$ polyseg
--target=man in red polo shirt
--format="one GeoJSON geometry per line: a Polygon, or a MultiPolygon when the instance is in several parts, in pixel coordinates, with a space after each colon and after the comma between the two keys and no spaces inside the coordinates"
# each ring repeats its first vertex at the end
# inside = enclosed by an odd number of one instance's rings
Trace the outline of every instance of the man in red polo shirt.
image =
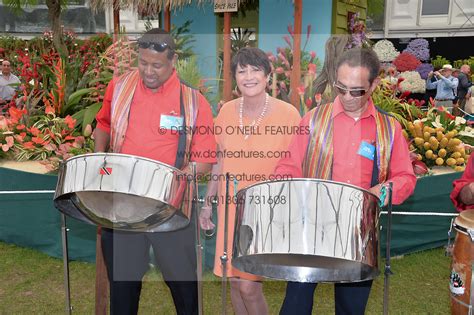
{"type": "MultiPolygon", "coordinates": [[[[209,172],[215,160],[214,155],[209,153],[216,150],[216,143],[212,133],[213,121],[211,109],[207,101],[200,93],[180,82],[174,67],[177,59],[174,41],[168,33],[160,29],[152,29],[144,34],[138,41],[138,70],[132,71],[112,80],[107,88],[102,108],[97,115],[97,127],[94,135],[96,152],[104,152],[109,151],[145,157],[171,165],[190,173],[189,162],[195,162],[198,175],[209,172]],[[197,130],[206,130],[210,132],[190,133],[193,128],[197,130]],[[184,133],[177,132],[180,128],[184,128],[184,133]]],[[[177,314],[197,314],[198,310],[194,224],[189,224],[186,228],[171,232],[149,233],[136,233],[105,229],[102,233],[102,247],[110,284],[111,314],[136,314],[138,309],[142,278],[148,269],[150,244],[153,248],[156,260],[173,297],[177,314]]]]}
{"type": "MultiPolygon", "coordinates": [[[[320,106],[307,113],[300,122],[301,130],[308,127],[311,132],[295,135],[288,149],[291,155],[280,160],[275,170],[276,174],[300,178],[313,178],[326,179],[357,186],[366,189],[379,196],[382,184],[393,182],[393,203],[400,204],[413,193],[416,181],[409,156],[408,146],[401,132],[401,125],[390,116],[376,108],[370,96],[379,83],[378,75],[380,67],[380,63],[375,53],[367,49],[350,49],[338,58],[336,80],[334,87],[338,94],[333,103],[320,106]]],[[[372,280],[355,283],[336,283],[335,288],[335,304],[336,314],[364,314],[372,283],[372,280]]],[[[280,314],[312,314],[313,296],[317,283],[308,283],[288,282],[285,299],[280,314]]]]}

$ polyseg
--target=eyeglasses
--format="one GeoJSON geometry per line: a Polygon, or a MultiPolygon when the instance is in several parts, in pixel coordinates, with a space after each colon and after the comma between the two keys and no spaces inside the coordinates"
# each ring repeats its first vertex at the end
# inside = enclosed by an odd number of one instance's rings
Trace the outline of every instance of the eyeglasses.
{"type": "Polygon", "coordinates": [[[348,89],[339,85],[338,84],[334,82],[333,85],[337,93],[342,95],[346,95],[347,91],[352,97],[356,98],[364,96],[367,92],[367,90],[363,89],[348,89]]]}
{"type": "Polygon", "coordinates": [[[140,42],[139,40],[138,44],[139,48],[148,49],[152,49],[158,52],[163,52],[167,49],[170,48],[168,44],[166,43],[145,42],[140,42]]]}

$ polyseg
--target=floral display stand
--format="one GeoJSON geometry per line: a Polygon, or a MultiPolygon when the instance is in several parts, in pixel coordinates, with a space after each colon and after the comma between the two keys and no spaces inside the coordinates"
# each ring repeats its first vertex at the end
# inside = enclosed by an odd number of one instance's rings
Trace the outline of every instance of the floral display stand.
{"type": "MultiPolygon", "coordinates": [[[[462,172],[452,172],[429,176],[418,178],[414,194],[401,205],[393,207],[392,230],[391,255],[400,255],[439,247],[447,244],[447,233],[450,227],[451,221],[455,216],[456,211],[449,197],[452,190],[452,182],[461,176],[462,172]]],[[[381,248],[383,253],[385,250],[385,240],[386,233],[382,230],[381,237],[381,248]]],[[[382,215],[381,220],[381,225],[385,227],[386,215],[382,215]]]]}
{"type": "MultiPolygon", "coordinates": [[[[32,248],[43,252],[51,256],[61,258],[62,254],[61,239],[61,219],[59,211],[53,206],[53,193],[34,193],[34,191],[54,191],[58,176],[26,172],[0,166],[0,191],[4,192],[0,194],[0,241],[15,244],[19,246],[32,248]],[[31,191],[31,193],[20,193],[25,191],[31,191]],[[13,194],[5,192],[18,192],[13,194]]],[[[71,260],[95,261],[96,227],[82,223],[74,219],[68,219],[69,256],[71,260]]],[[[38,168],[31,163],[26,163],[29,169],[38,168]]]]}

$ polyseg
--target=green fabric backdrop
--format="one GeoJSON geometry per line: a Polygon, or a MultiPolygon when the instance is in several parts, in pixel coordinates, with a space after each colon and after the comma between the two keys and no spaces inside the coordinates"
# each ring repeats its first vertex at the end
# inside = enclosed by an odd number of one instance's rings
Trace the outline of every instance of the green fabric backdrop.
{"type": "MultiPolygon", "coordinates": [[[[54,257],[62,257],[61,224],[60,213],[53,207],[53,194],[26,194],[8,195],[0,194],[0,240],[22,246],[36,249],[54,257]]],[[[50,190],[54,190],[56,186],[57,176],[36,174],[2,168],[0,168],[0,191],[50,190]]],[[[85,224],[74,219],[68,219],[67,224],[70,229],[68,236],[70,259],[75,260],[95,261],[95,249],[96,227],[91,225],[85,224]]]]}
{"type": "MultiPolygon", "coordinates": [[[[393,215],[392,220],[392,234],[391,255],[399,255],[439,247],[447,244],[447,233],[449,229],[451,220],[455,216],[433,216],[393,215]]],[[[392,207],[394,212],[426,212],[449,213],[457,213],[449,197],[452,187],[452,182],[463,174],[458,172],[441,175],[423,177],[418,179],[414,194],[401,205],[392,207]]],[[[383,256],[384,254],[386,235],[385,230],[381,235],[381,241],[383,256]]],[[[382,226],[385,226],[386,220],[386,215],[382,215],[382,226]]]]}
{"type": "MultiPolygon", "coordinates": [[[[5,242],[36,249],[54,257],[62,257],[62,252],[60,228],[61,224],[59,212],[54,208],[52,200],[53,194],[40,194],[4,195],[0,194],[0,240],[5,242]]],[[[423,216],[408,216],[394,215],[392,227],[392,242],[391,251],[392,255],[400,255],[412,252],[441,246],[446,243],[451,217],[423,216]]],[[[415,212],[455,212],[449,198],[453,180],[461,176],[460,172],[443,175],[426,177],[418,179],[415,194],[402,205],[394,207],[392,211],[415,212]]],[[[69,236],[69,254],[71,260],[82,260],[91,262],[95,261],[95,249],[96,227],[68,218],[67,224],[70,229],[69,236]]],[[[0,191],[23,190],[55,190],[57,176],[35,174],[0,168],[0,191]]],[[[214,258],[215,238],[205,239],[204,248],[204,260],[206,268],[212,268],[214,258]]],[[[382,231],[381,240],[382,255],[384,255],[385,241],[385,231],[382,231]]],[[[382,215],[382,226],[385,227],[386,216],[382,215]]],[[[204,195],[206,190],[201,187],[199,194],[204,195]]]]}

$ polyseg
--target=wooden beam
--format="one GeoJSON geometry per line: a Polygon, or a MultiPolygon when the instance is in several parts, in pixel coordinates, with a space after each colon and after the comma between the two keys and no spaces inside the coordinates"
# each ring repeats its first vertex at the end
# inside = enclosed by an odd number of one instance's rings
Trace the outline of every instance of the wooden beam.
{"type": "Polygon", "coordinates": [[[164,13],[164,30],[168,32],[169,32],[171,28],[171,24],[170,9],[168,4],[165,8],[164,13]]]}
{"type": "Polygon", "coordinates": [[[223,91],[223,100],[226,102],[232,100],[232,90],[231,65],[231,40],[230,36],[231,24],[231,12],[224,12],[224,27],[223,34],[224,38],[223,57],[224,61],[223,66],[223,78],[224,82],[223,91]]]}
{"type": "Polygon", "coordinates": [[[298,93],[297,89],[300,85],[301,71],[301,44],[302,22],[302,0],[294,0],[294,23],[293,60],[292,71],[290,77],[290,85],[291,95],[290,99],[292,104],[299,110],[300,103],[300,97],[298,93]]]}
{"type": "Polygon", "coordinates": [[[101,244],[101,229],[100,227],[97,228],[96,245],[96,272],[95,295],[95,315],[105,315],[107,314],[109,295],[109,284],[107,272],[103,256],[101,244]]]}
{"type": "MultiPolygon", "coordinates": [[[[114,0],[113,11],[113,20],[114,32],[114,36],[118,38],[118,37],[120,30],[120,10],[117,3],[118,1],[119,0],[114,0]]],[[[115,39],[114,40],[115,42],[115,39]]]]}

